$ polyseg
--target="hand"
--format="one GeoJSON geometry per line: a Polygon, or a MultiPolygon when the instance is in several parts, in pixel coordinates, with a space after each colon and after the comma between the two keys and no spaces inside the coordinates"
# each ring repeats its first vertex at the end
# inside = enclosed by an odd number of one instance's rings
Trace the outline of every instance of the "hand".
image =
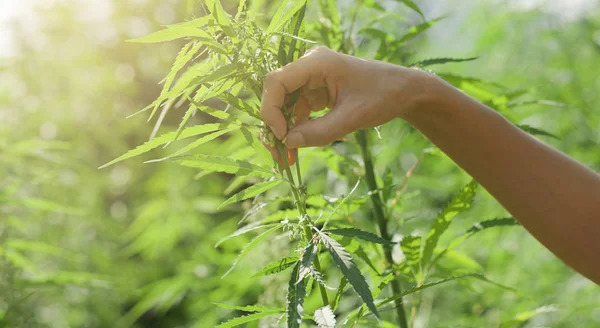
{"type": "MultiPolygon", "coordinates": [[[[285,139],[285,146],[290,150],[288,156],[291,161],[295,161],[295,148],[326,145],[356,130],[376,127],[416,109],[427,90],[433,75],[417,69],[407,68],[377,61],[363,59],[338,53],[324,47],[320,47],[312,50],[298,60],[268,74],[265,79],[261,108],[261,116],[279,140],[285,139]],[[287,125],[281,109],[287,96],[300,88],[300,95],[292,111],[296,118],[296,126],[287,132],[287,125]],[[326,115],[308,121],[311,111],[319,111],[326,108],[331,109],[326,115]]],[[[272,150],[275,157],[280,158],[277,151],[272,150]]]]}

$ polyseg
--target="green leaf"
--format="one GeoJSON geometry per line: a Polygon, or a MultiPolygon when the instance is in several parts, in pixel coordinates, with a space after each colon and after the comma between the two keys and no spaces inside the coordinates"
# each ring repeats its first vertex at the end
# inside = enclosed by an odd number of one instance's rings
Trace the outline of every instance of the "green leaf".
{"type": "Polygon", "coordinates": [[[232,265],[228,271],[223,274],[222,278],[225,278],[246,255],[257,245],[273,232],[281,227],[283,225],[279,224],[274,226],[268,230],[262,233],[256,237],[244,247],[232,265]]]}
{"type": "Polygon", "coordinates": [[[273,226],[269,224],[265,225],[256,224],[251,224],[241,228],[237,230],[233,233],[219,240],[214,246],[215,248],[219,246],[224,242],[232,238],[242,235],[251,231],[252,231],[269,227],[273,226]]]}
{"type": "Polygon", "coordinates": [[[314,319],[317,324],[319,328],[335,328],[336,322],[335,316],[330,306],[328,305],[327,305],[316,310],[314,314],[314,319]]]}
{"type": "Polygon", "coordinates": [[[312,239],[306,247],[305,247],[301,256],[298,281],[302,281],[305,277],[311,273],[312,268],[312,264],[316,256],[317,252],[317,245],[312,239]]]}
{"type": "Polygon", "coordinates": [[[287,257],[271,263],[266,266],[258,272],[251,277],[256,277],[269,275],[281,272],[294,265],[298,262],[298,258],[292,257],[287,257]]]}
{"type": "Polygon", "coordinates": [[[233,319],[216,326],[216,328],[227,328],[239,326],[239,325],[254,321],[265,317],[273,315],[279,313],[277,312],[258,312],[260,313],[256,313],[245,316],[239,317],[233,319]]]}
{"type": "Polygon", "coordinates": [[[329,251],[334,261],[350,284],[374,315],[379,319],[379,314],[375,306],[371,292],[365,279],[354,262],[350,254],[336,241],[325,233],[319,232],[320,240],[329,251]]]}
{"type": "Polygon", "coordinates": [[[557,140],[562,140],[561,138],[551,133],[544,130],[533,127],[529,125],[517,125],[519,128],[526,132],[530,134],[535,135],[545,136],[553,138],[557,140]]]}
{"type": "Polygon", "coordinates": [[[422,238],[419,236],[410,235],[403,238],[400,243],[401,249],[405,257],[408,264],[412,270],[415,275],[422,271],[419,265],[421,260],[421,246],[422,238]]]}
{"type": "Polygon", "coordinates": [[[396,0],[404,4],[411,9],[416,12],[424,19],[426,18],[418,6],[414,1],[410,0],[396,0]]]}
{"type": "Polygon", "coordinates": [[[464,235],[454,240],[448,247],[449,249],[453,248],[457,246],[473,235],[483,230],[495,227],[518,226],[521,224],[513,218],[509,217],[510,218],[498,218],[475,223],[472,227],[468,229],[464,235]]]}
{"type": "Polygon", "coordinates": [[[476,273],[469,273],[471,274],[466,274],[458,276],[454,276],[433,282],[428,283],[418,286],[416,286],[403,292],[399,294],[394,295],[378,303],[376,307],[380,307],[403,297],[421,290],[425,289],[441,284],[458,279],[475,276],[479,274],[476,273]]]}
{"type": "Polygon", "coordinates": [[[440,17],[420,24],[412,27],[399,39],[400,40],[397,42],[401,44],[418,36],[422,33],[427,30],[434,25],[445,18],[446,17],[440,17]]]}
{"type": "Polygon", "coordinates": [[[336,310],[339,304],[339,302],[346,286],[347,286],[348,282],[348,281],[346,278],[342,277],[339,284],[336,295],[332,304],[332,307],[334,311],[336,310]]]}
{"type": "Polygon", "coordinates": [[[231,18],[227,12],[223,8],[220,0],[206,0],[206,5],[214,18],[225,34],[230,37],[234,41],[238,40],[236,34],[232,27],[233,26],[233,22],[231,18]]]}
{"type": "Polygon", "coordinates": [[[286,316],[287,314],[287,328],[300,328],[302,320],[303,312],[303,304],[306,293],[306,285],[304,280],[297,282],[299,274],[300,263],[298,262],[294,268],[291,275],[288,286],[286,316]]]}
{"type": "Polygon", "coordinates": [[[540,314],[555,312],[559,310],[556,306],[549,305],[543,306],[538,308],[534,310],[522,312],[515,316],[512,320],[502,323],[499,328],[514,328],[523,327],[523,323],[528,322],[531,318],[540,314]]]}
{"type": "Polygon", "coordinates": [[[188,98],[188,99],[193,106],[197,109],[209,115],[222,120],[228,121],[232,123],[238,124],[242,124],[242,123],[239,119],[223,110],[211,108],[211,107],[203,105],[197,102],[190,98],[188,98]]]}
{"type": "Polygon", "coordinates": [[[456,196],[454,196],[447,206],[441,211],[429,232],[423,251],[421,268],[426,268],[430,260],[441,235],[445,232],[454,218],[461,213],[471,208],[478,184],[473,180],[465,186],[456,196]]]}
{"type": "Polygon", "coordinates": [[[372,233],[358,229],[354,228],[344,228],[340,229],[336,229],[324,231],[328,233],[337,235],[350,237],[354,237],[368,241],[379,244],[388,245],[392,245],[396,243],[384,239],[372,233]]]}
{"type": "Polygon", "coordinates": [[[452,63],[464,62],[471,61],[478,59],[480,57],[462,58],[451,58],[444,57],[440,58],[434,58],[418,61],[410,65],[410,67],[424,67],[441,64],[452,63]]]}
{"type": "MultiPolygon", "coordinates": [[[[164,134],[149,141],[141,145],[121,156],[99,167],[100,169],[116,163],[145,153],[153,149],[172,141],[177,132],[169,132],[171,133],[164,134]]],[[[214,124],[205,124],[186,128],[181,133],[179,139],[182,139],[194,136],[224,129],[230,127],[230,124],[226,123],[216,123],[214,124]]]]}
{"type": "Polygon", "coordinates": [[[271,180],[254,185],[246,189],[239,192],[228,199],[218,207],[221,208],[231,204],[237,202],[253,197],[270,189],[280,184],[283,180],[271,180]]]}
{"type": "Polygon", "coordinates": [[[189,87],[206,83],[217,82],[229,78],[233,75],[241,72],[245,72],[246,67],[244,63],[240,62],[236,62],[221,66],[212,72],[206,75],[197,77],[193,79],[189,83],[187,87],[189,87]]]}
{"type": "Polygon", "coordinates": [[[265,33],[270,34],[281,31],[284,25],[292,19],[292,17],[306,5],[306,0],[284,0],[278,9],[272,17],[273,17],[265,33]]]}
{"type": "Polygon", "coordinates": [[[138,38],[139,39],[128,40],[128,42],[145,43],[156,43],[161,42],[170,41],[182,38],[198,38],[202,39],[211,40],[211,36],[206,32],[194,26],[186,24],[180,24],[168,26],[164,29],[158,31],[144,37],[138,38]]]}
{"type": "Polygon", "coordinates": [[[245,161],[232,159],[227,157],[204,155],[192,155],[190,156],[181,157],[173,159],[175,162],[183,166],[201,169],[205,171],[214,172],[223,172],[240,176],[270,177],[274,175],[273,171],[269,168],[252,164],[245,161]]]}
{"type": "Polygon", "coordinates": [[[261,306],[256,305],[242,306],[238,306],[230,305],[222,303],[213,303],[217,306],[221,308],[241,311],[248,312],[283,312],[286,310],[283,308],[277,308],[261,306]]]}
{"type": "Polygon", "coordinates": [[[184,147],[169,155],[163,158],[146,161],[145,163],[153,163],[167,160],[168,159],[179,156],[206,143],[215,139],[225,134],[238,129],[240,127],[234,125],[219,131],[214,132],[210,134],[204,136],[192,142],[184,147]]]}

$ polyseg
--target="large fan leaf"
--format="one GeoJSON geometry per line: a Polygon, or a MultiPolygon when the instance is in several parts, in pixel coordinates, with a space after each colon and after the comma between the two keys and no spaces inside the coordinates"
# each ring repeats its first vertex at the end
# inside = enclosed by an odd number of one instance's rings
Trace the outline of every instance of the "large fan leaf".
{"type": "Polygon", "coordinates": [[[350,284],[374,315],[379,319],[379,315],[375,306],[371,292],[365,279],[349,254],[338,242],[324,233],[319,232],[320,240],[329,251],[334,261],[350,284]]]}

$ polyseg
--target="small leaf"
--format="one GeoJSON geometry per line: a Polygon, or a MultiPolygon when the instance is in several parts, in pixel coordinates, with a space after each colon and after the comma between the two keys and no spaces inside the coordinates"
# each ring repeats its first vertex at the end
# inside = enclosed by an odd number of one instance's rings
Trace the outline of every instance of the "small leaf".
{"type": "Polygon", "coordinates": [[[280,184],[283,180],[272,180],[257,184],[245,189],[234,195],[221,204],[218,208],[221,208],[234,203],[253,197],[270,189],[280,184]]]}
{"type": "Polygon", "coordinates": [[[234,125],[219,131],[214,132],[210,134],[204,136],[192,142],[184,147],[169,155],[163,158],[146,161],[145,163],[153,163],[167,160],[168,159],[179,156],[185,153],[219,137],[225,134],[238,129],[239,126],[234,125]]]}
{"type": "MultiPolygon", "coordinates": [[[[177,133],[178,132],[169,132],[171,133],[164,134],[149,141],[141,145],[108,163],[99,167],[100,169],[124,160],[140,155],[160,146],[171,142],[177,133]]],[[[224,123],[220,123],[216,124],[209,124],[199,125],[187,128],[182,131],[179,139],[182,139],[219,130],[224,129],[230,126],[230,124],[224,123]]]]}
{"type": "Polygon", "coordinates": [[[421,244],[422,238],[419,236],[410,235],[405,237],[401,240],[400,244],[402,251],[405,256],[407,262],[415,275],[421,271],[419,264],[421,260],[421,244]]]}
{"type": "Polygon", "coordinates": [[[265,317],[277,314],[279,312],[258,312],[260,313],[256,313],[232,319],[217,326],[215,327],[218,328],[227,328],[239,326],[239,325],[254,321],[265,317]]]}
{"type": "Polygon", "coordinates": [[[411,9],[416,12],[424,19],[426,18],[418,6],[414,1],[410,0],[396,0],[404,4],[411,9]]]}
{"type": "Polygon", "coordinates": [[[228,271],[224,274],[223,274],[222,278],[226,277],[243,258],[258,244],[274,231],[280,228],[281,228],[281,224],[279,224],[262,233],[256,237],[244,247],[228,271]]]}
{"type": "Polygon", "coordinates": [[[319,328],[335,328],[336,322],[335,316],[330,306],[328,304],[327,306],[317,309],[314,314],[314,318],[319,328]]]}
{"type": "Polygon", "coordinates": [[[270,227],[273,225],[267,225],[251,224],[237,230],[233,233],[219,240],[214,246],[215,248],[217,247],[224,242],[232,238],[242,235],[251,231],[252,231],[268,227],[270,227]]]}
{"type": "Polygon", "coordinates": [[[298,281],[302,281],[307,275],[311,273],[312,268],[312,264],[316,256],[317,248],[317,243],[316,245],[312,239],[306,247],[305,247],[303,252],[301,256],[298,281]]]}
{"type": "Polygon", "coordinates": [[[241,311],[248,312],[283,312],[286,310],[283,308],[277,308],[261,306],[256,305],[242,306],[237,306],[220,303],[213,303],[217,306],[221,308],[241,311]]]}
{"type": "Polygon", "coordinates": [[[398,42],[400,44],[412,39],[416,37],[433,26],[440,21],[446,17],[440,17],[420,24],[415,26],[411,27],[404,36],[402,36],[398,42]]]}
{"type": "Polygon", "coordinates": [[[205,171],[214,172],[223,172],[240,176],[245,176],[268,177],[273,176],[273,171],[269,168],[257,165],[244,161],[232,159],[227,157],[204,155],[194,155],[190,156],[180,157],[174,159],[175,162],[183,166],[201,169],[205,171]]]}
{"type": "Polygon", "coordinates": [[[346,286],[347,286],[348,282],[348,281],[346,278],[342,277],[339,284],[336,295],[332,304],[332,307],[334,311],[336,310],[339,304],[339,302],[346,286]]]}
{"type": "Polygon", "coordinates": [[[350,284],[374,315],[379,319],[379,314],[373,300],[373,297],[366,281],[350,255],[339,243],[325,233],[319,232],[320,240],[329,251],[334,261],[350,284]]]}
{"type": "Polygon", "coordinates": [[[455,276],[428,283],[418,286],[416,286],[401,293],[390,297],[378,303],[376,307],[380,307],[403,297],[421,290],[425,289],[441,284],[458,279],[475,276],[479,274],[476,273],[469,273],[471,274],[466,274],[458,276],[455,276]]]}
{"type": "Polygon", "coordinates": [[[480,57],[462,58],[448,58],[445,57],[441,58],[434,58],[418,61],[410,65],[410,67],[424,67],[441,64],[452,63],[464,62],[471,61],[478,59],[480,57]]]}
{"type": "Polygon", "coordinates": [[[343,228],[341,229],[337,229],[329,230],[325,231],[325,232],[337,235],[350,237],[354,237],[375,243],[380,244],[388,245],[392,245],[396,243],[383,239],[383,238],[372,233],[354,228],[343,228]]]}
{"type": "Polygon", "coordinates": [[[533,127],[529,125],[517,125],[519,128],[528,133],[532,135],[536,135],[545,136],[553,138],[557,140],[562,140],[561,138],[551,133],[544,130],[533,127]]]}
{"type": "Polygon", "coordinates": [[[483,230],[495,227],[518,226],[521,224],[513,218],[511,217],[509,218],[498,218],[484,221],[476,223],[469,229],[468,229],[464,235],[454,240],[448,247],[449,249],[453,248],[457,246],[473,235],[483,230]]]}
{"type": "Polygon", "coordinates": [[[258,272],[251,277],[256,277],[269,275],[281,272],[294,265],[298,262],[298,258],[292,257],[287,257],[271,263],[266,266],[258,272]]]}

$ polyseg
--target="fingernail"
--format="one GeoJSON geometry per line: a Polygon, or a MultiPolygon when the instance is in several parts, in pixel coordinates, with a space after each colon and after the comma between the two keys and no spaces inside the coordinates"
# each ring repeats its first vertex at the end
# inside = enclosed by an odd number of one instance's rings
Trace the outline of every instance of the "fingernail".
{"type": "Polygon", "coordinates": [[[303,137],[301,133],[296,132],[292,132],[287,135],[285,144],[288,149],[295,149],[304,146],[305,142],[303,137]]]}
{"type": "Polygon", "coordinates": [[[283,132],[277,129],[273,126],[270,126],[270,128],[273,133],[278,140],[281,140],[284,136],[283,132]]]}

